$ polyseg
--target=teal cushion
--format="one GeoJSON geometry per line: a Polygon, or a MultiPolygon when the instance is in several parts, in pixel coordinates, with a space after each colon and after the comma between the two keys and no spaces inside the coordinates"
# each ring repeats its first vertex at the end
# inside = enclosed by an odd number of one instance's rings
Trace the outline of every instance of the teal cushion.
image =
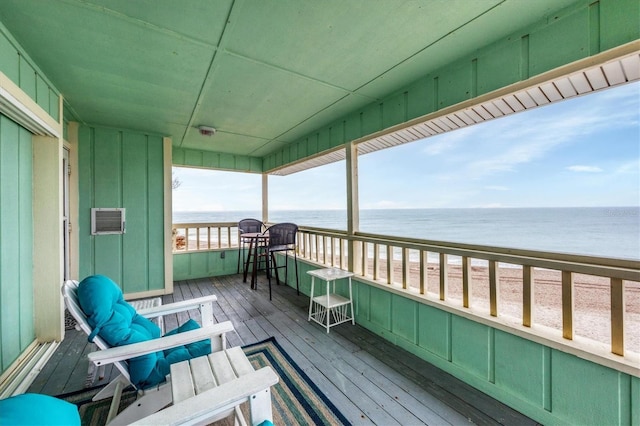
{"type": "MultiPolygon", "coordinates": [[[[87,321],[93,330],[89,338],[90,342],[97,333],[109,346],[120,346],[147,341],[160,337],[161,333],[159,327],[149,320],[137,314],[134,308],[125,301],[119,287],[108,277],[100,275],[94,275],[86,278],[80,282],[78,289],[78,297],[81,307],[87,316],[87,321]]],[[[154,385],[164,380],[169,371],[168,365],[164,360],[164,353],[160,351],[127,360],[132,384],[143,388],[154,385]]]]}
{"type": "Polygon", "coordinates": [[[80,418],[77,407],[73,404],[50,396],[38,394],[23,394],[0,400],[0,425],[50,425],[55,424],[72,426],[81,424],[80,418]]]}
{"type": "MultiPolygon", "coordinates": [[[[210,339],[206,339],[176,348],[172,348],[164,351],[165,356],[169,362],[171,364],[187,359],[195,358],[201,356],[211,354],[211,344],[210,339]]],[[[167,336],[182,332],[194,330],[200,328],[200,325],[192,319],[190,319],[179,327],[165,334],[167,336]]]]}
{"type": "MultiPolygon", "coordinates": [[[[94,275],[86,278],[80,282],[78,289],[78,297],[81,307],[87,316],[87,321],[93,330],[89,338],[89,342],[97,334],[111,346],[119,346],[146,341],[159,338],[161,334],[157,325],[149,320],[137,314],[134,308],[125,301],[119,287],[110,278],[100,275],[94,275]]],[[[132,383],[143,389],[157,384],[164,381],[170,370],[170,364],[210,353],[210,340],[204,340],[176,348],[170,349],[164,352],[160,351],[128,360],[129,373],[132,383]]],[[[199,328],[197,322],[190,320],[167,335],[199,328]]]]}

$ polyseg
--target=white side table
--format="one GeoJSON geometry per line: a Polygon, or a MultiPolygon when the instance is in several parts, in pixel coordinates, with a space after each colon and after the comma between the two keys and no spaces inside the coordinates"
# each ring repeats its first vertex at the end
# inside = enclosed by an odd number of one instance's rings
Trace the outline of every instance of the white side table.
{"type": "Polygon", "coordinates": [[[352,296],[352,284],[351,277],[355,274],[336,268],[328,268],[308,271],[308,274],[312,276],[311,289],[311,294],[308,321],[312,320],[324,326],[329,334],[330,327],[349,321],[355,324],[352,296]],[[348,298],[335,293],[335,280],[348,278],[349,294],[348,298]],[[326,282],[326,293],[314,297],[315,278],[318,278],[326,282]],[[334,284],[330,292],[330,283],[334,284]]]}

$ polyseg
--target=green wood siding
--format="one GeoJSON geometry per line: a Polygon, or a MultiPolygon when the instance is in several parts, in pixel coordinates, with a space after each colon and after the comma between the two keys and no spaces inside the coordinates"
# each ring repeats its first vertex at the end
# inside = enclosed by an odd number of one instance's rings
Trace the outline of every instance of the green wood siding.
{"type": "Polygon", "coordinates": [[[450,345],[451,339],[450,333],[451,327],[451,316],[441,310],[425,305],[418,305],[419,310],[418,315],[421,320],[418,324],[419,332],[417,344],[447,361],[451,361],[451,349],[450,345]]]}
{"type": "Polygon", "coordinates": [[[544,19],[531,27],[494,42],[486,47],[457,60],[453,57],[449,63],[434,71],[428,70],[413,83],[344,117],[339,123],[345,127],[344,138],[330,138],[326,137],[337,124],[333,123],[318,129],[294,143],[298,149],[287,146],[276,152],[264,157],[264,170],[268,171],[317,153],[369,135],[373,133],[493,91],[499,88],[522,81],[555,68],[638,39],[640,35],[640,3],[636,0],[601,0],[593,2],[585,1],[544,19]]]}
{"type": "Polygon", "coordinates": [[[356,322],[477,388],[544,424],[617,425],[639,424],[640,416],[640,378],[632,376],[480,323],[360,281],[354,280],[354,293],[356,309],[356,322]]]}
{"type": "Polygon", "coordinates": [[[257,157],[242,156],[180,148],[173,147],[172,152],[172,164],[176,166],[199,167],[224,170],[260,173],[263,171],[262,163],[262,159],[257,157]]]}
{"type": "Polygon", "coordinates": [[[238,249],[227,249],[225,250],[218,250],[204,251],[192,253],[182,253],[173,255],[173,280],[176,281],[234,274],[237,272],[238,249]]]}
{"type": "Polygon", "coordinates": [[[58,101],[59,95],[57,91],[26,53],[13,38],[0,21],[0,71],[4,74],[15,84],[19,87],[52,117],[57,121],[59,114],[59,106],[58,101]]]}
{"type": "Polygon", "coordinates": [[[32,175],[33,167],[31,134],[9,119],[0,114],[0,303],[2,307],[0,311],[0,374],[6,370],[35,339],[33,292],[33,236],[32,175]]]}
{"type": "Polygon", "coordinates": [[[80,278],[93,274],[103,274],[109,276],[120,285],[127,294],[164,289],[164,183],[163,137],[120,130],[81,126],[79,130],[79,214],[80,278]],[[90,208],[126,208],[126,233],[111,235],[91,235],[90,208]]]}

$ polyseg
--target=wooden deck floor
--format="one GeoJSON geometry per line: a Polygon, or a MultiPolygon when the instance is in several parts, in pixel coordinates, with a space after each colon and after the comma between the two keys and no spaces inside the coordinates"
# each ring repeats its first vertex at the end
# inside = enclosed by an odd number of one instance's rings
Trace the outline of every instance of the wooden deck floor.
{"type": "MultiPolygon", "coordinates": [[[[232,320],[236,331],[227,338],[230,346],[251,344],[273,336],[293,359],[353,424],[402,425],[431,424],[527,425],[535,422],[418,358],[357,325],[345,324],[333,328],[328,335],[319,325],[307,322],[308,297],[296,294],[296,290],[283,285],[273,287],[273,300],[269,302],[266,278],[260,277],[258,291],[250,290],[248,284],[243,284],[241,274],[181,282],[175,282],[175,294],[163,297],[164,303],[211,294],[218,295],[218,304],[213,308],[217,321],[232,320]]],[[[52,358],[33,383],[28,391],[55,395],[80,390],[87,384],[87,367],[86,354],[92,350],[92,345],[87,344],[85,335],[71,330],[52,358]]],[[[188,318],[187,314],[165,320],[168,331],[188,318]]]]}

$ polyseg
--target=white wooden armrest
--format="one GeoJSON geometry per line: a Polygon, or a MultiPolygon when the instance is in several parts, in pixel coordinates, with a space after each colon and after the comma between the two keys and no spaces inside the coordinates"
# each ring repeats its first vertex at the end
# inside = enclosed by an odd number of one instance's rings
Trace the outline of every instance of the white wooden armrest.
{"type": "Polygon", "coordinates": [[[226,333],[234,330],[233,325],[229,320],[224,322],[177,334],[147,341],[128,345],[113,347],[88,354],[89,361],[97,365],[102,365],[130,359],[139,356],[210,338],[214,338],[226,333]]]}
{"type": "Polygon", "coordinates": [[[213,413],[230,409],[247,399],[252,395],[262,392],[278,382],[279,378],[269,366],[261,369],[208,390],[184,401],[178,403],[134,423],[138,425],[156,425],[160,424],[167,425],[197,424],[210,418],[213,413]]]}
{"type": "Polygon", "coordinates": [[[137,310],[138,314],[147,318],[152,318],[181,312],[192,309],[198,309],[203,304],[212,303],[218,300],[215,295],[211,295],[198,298],[176,302],[164,305],[137,310]]]}

